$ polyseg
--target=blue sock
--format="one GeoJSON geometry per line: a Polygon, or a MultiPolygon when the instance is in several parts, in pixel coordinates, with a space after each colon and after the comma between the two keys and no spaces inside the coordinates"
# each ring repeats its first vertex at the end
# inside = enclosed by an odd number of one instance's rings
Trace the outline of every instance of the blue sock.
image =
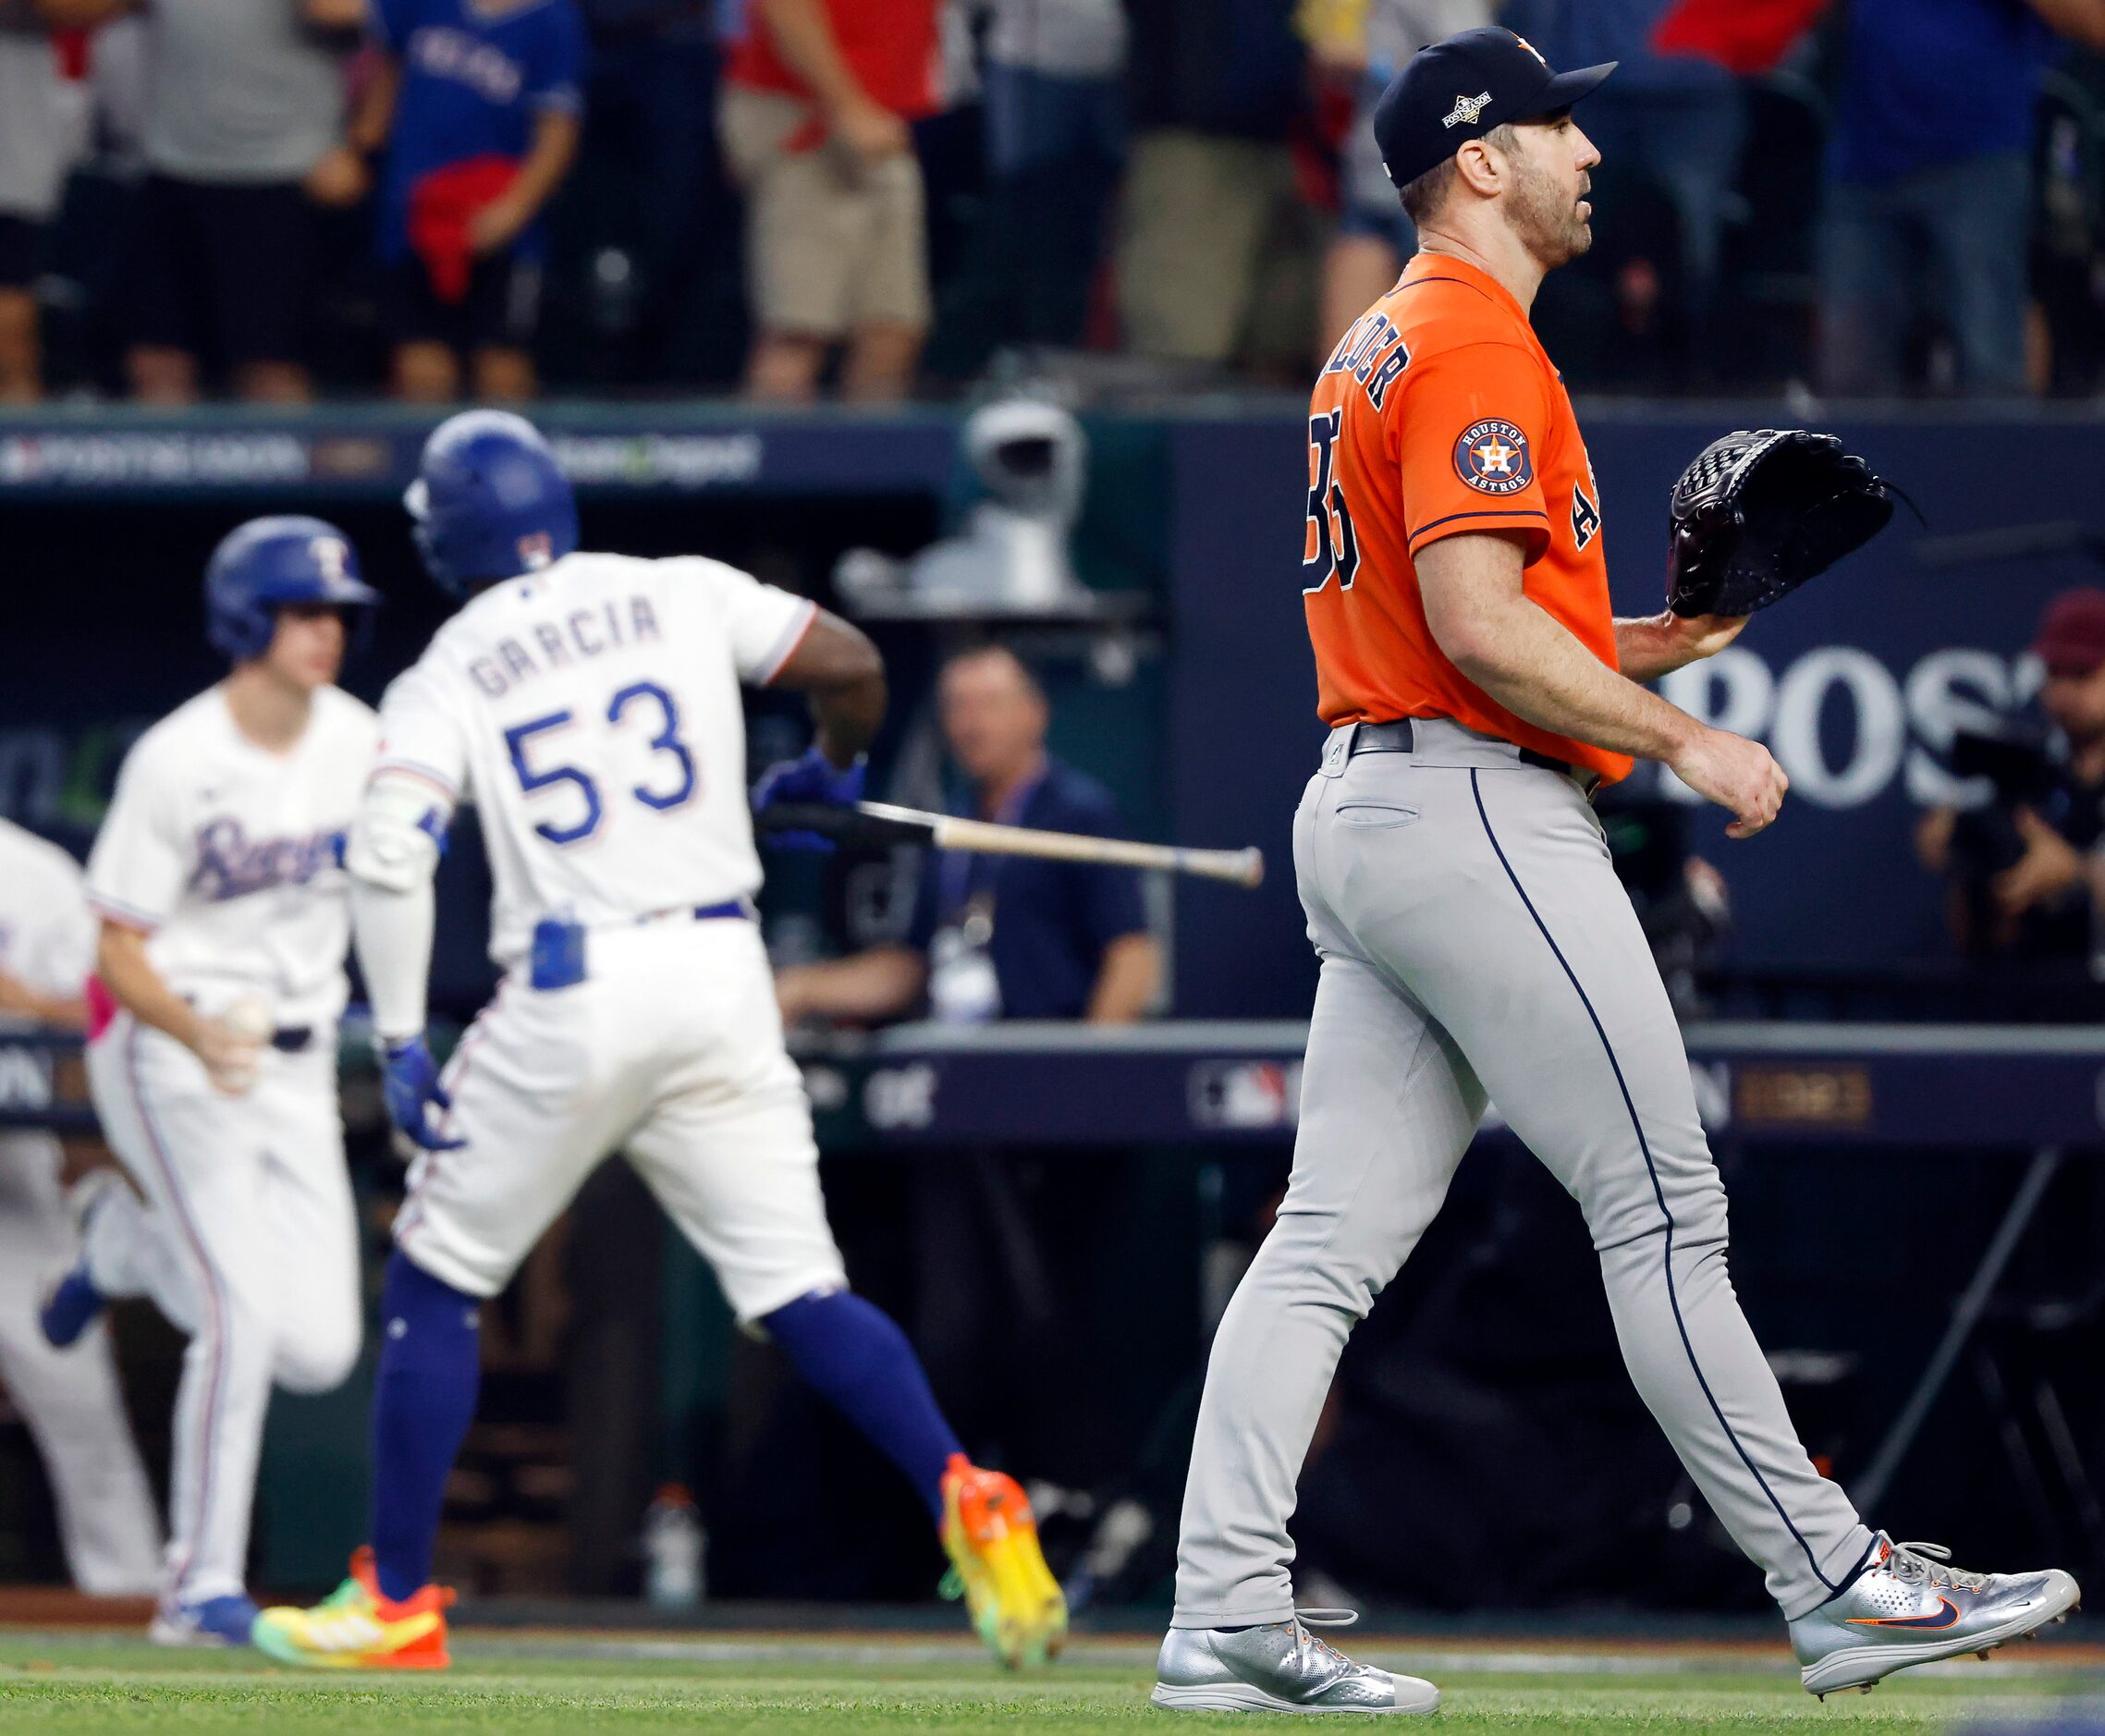
{"type": "Polygon", "coordinates": [[[900,1326],[874,1304],[848,1291],[809,1294],[765,1316],[762,1323],[806,1382],[822,1394],[906,1474],[938,1522],[943,1510],[941,1478],[949,1459],[963,1449],[936,1405],[922,1366],[900,1326]]]}
{"type": "Polygon", "coordinates": [[[429,1582],[446,1483],[473,1416],[479,1389],[479,1301],[421,1271],[398,1250],[392,1254],[386,1275],[382,1311],[384,1339],[374,1393],[373,1419],[373,1477],[371,1537],[381,1592],[389,1599],[407,1599],[429,1582]]]}

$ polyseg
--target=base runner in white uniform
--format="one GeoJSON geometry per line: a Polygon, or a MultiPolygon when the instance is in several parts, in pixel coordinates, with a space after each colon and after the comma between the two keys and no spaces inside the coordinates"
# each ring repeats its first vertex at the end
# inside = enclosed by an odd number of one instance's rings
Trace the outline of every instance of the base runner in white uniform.
{"type": "Polygon", "coordinates": [[[469,600],[383,701],[383,750],[349,850],[356,941],[386,1053],[388,1113],[418,1152],[384,1292],[371,1543],[337,1595],[316,1609],[266,1609],[254,1630],[259,1646],[290,1664],[429,1668],[447,1664],[446,1589],[431,1582],[444,1485],[476,1406],[477,1315],[606,1155],[624,1152],[681,1231],[709,1260],[740,1322],[765,1334],[908,1476],[930,1509],[979,1632],[1006,1663],[1044,1662],[1063,1642],[1066,1612],[1018,1485],[967,1461],[898,1326],[849,1290],[823,1204],[808,1104],[783,1040],[768,962],[749,900],[762,884],[747,793],[741,684],[788,686],[811,696],[817,745],[764,779],[754,801],[853,801],[886,700],[881,663],[860,631],[720,562],[579,554],[575,502],[547,445],[519,417],[476,410],[434,431],[409,500],[424,561],[439,584],[469,600]],[[476,802],[496,882],[491,946],[504,980],[439,1080],[423,1040],[436,853],[459,802],[476,802]]]}
{"type": "MultiPolygon", "coordinates": [[[[159,1583],[160,1523],[127,1415],[107,1330],[86,1317],[63,1349],[48,1341],[39,1323],[40,1286],[77,1246],[77,1232],[62,1183],[65,1151],[53,1132],[29,1129],[0,1131],[0,1384],[29,1428],[45,1466],[69,1571],[78,1589],[96,1595],[141,1595],[159,1583]]],[[[0,1017],[76,1032],[84,1022],[83,986],[92,966],[96,926],[86,904],[80,869],[65,850],[0,819],[0,1017]]],[[[106,1170],[82,1185],[82,1198],[116,1179],[106,1170]]]]}
{"type": "Polygon", "coordinates": [[[167,1565],[153,1637],[163,1644],[243,1644],[256,1614],[243,1584],[257,1461],[271,1388],[325,1391],[347,1377],[359,1351],[361,1320],[353,1205],[344,1164],[334,1059],[350,923],[341,850],[372,765],[378,730],[371,709],[335,686],[350,619],[376,604],[341,532],[316,519],[270,518],[241,525],[214,550],[205,579],[208,639],[234,663],[231,674],[148,730],[130,750],[88,866],[89,900],[102,920],[87,1070],[104,1131],[147,1204],[115,1192],[90,1218],[82,1279],[103,1295],[146,1294],[190,1339],[176,1405],[167,1565]]]}

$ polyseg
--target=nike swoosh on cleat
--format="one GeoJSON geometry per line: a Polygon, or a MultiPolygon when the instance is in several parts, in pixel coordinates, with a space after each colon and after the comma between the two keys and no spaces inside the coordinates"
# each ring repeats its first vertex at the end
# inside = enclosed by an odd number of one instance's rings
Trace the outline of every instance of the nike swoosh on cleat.
{"type": "Polygon", "coordinates": [[[1959,1610],[1950,1598],[1940,1598],[1941,1611],[1936,1614],[1903,1619],[1882,1618],[1848,1618],[1850,1625],[1870,1625],[1899,1629],[1933,1630],[1947,1628],[1954,1624],[1959,1617],[1959,1610]]]}

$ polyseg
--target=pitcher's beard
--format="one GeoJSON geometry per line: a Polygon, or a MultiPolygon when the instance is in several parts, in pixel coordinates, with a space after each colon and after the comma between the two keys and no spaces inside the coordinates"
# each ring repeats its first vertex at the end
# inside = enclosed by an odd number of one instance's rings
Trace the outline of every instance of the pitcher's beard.
{"type": "Polygon", "coordinates": [[[1589,219],[1579,216],[1577,207],[1586,195],[1571,201],[1541,173],[1531,166],[1523,169],[1516,187],[1511,224],[1524,245],[1547,272],[1587,252],[1594,241],[1589,219]]]}

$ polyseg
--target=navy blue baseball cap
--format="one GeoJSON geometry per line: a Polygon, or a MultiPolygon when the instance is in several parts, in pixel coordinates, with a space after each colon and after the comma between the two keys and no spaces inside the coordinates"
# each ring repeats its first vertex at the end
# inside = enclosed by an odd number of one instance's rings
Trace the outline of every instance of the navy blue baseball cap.
{"type": "Polygon", "coordinates": [[[1462,144],[1480,138],[1500,125],[1533,120],[1570,106],[1599,87],[1619,63],[1610,62],[1557,74],[1532,45],[1508,30],[1487,26],[1459,32],[1417,52],[1390,82],[1376,106],[1372,128],[1389,177],[1400,189],[1454,155],[1462,144]]]}

